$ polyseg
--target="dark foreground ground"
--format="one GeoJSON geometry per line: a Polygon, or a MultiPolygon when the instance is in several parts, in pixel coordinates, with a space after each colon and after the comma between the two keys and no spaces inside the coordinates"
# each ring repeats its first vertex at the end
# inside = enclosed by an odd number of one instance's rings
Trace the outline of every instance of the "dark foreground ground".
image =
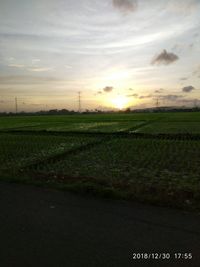
{"type": "Polygon", "coordinates": [[[56,266],[54,267],[77,266],[95,267],[103,266],[200,266],[200,215],[181,211],[136,204],[119,201],[98,199],[74,195],[67,192],[62,192],[22,185],[5,183],[0,183],[0,267],[7,267],[56,266]],[[134,252],[149,253],[171,253],[172,260],[164,260],[160,261],[156,260],[133,260],[132,256],[134,252]],[[174,253],[193,253],[193,260],[186,260],[174,259],[174,253]]]}

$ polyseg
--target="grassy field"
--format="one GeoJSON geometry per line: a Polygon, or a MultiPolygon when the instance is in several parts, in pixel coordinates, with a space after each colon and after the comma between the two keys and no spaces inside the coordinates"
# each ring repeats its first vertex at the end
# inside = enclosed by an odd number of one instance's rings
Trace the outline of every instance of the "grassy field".
{"type": "Polygon", "coordinates": [[[64,188],[81,192],[87,192],[109,196],[131,199],[163,205],[174,206],[200,210],[200,112],[192,113],[153,113],[119,114],[80,115],[60,116],[32,116],[0,117],[0,178],[12,181],[21,181],[52,186],[59,188],[64,188]]]}

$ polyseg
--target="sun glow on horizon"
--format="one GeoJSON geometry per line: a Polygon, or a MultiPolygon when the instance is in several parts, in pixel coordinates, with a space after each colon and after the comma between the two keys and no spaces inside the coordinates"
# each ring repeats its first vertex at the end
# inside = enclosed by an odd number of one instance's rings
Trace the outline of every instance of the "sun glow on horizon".
{"type": "Polygon", "coordinates": [[[115,108],[120,109],[120,110],[126,108],[128,103],[128,101],[127,97],[120,95],[116,96],[112,101],[112,102],[115,108]]]}

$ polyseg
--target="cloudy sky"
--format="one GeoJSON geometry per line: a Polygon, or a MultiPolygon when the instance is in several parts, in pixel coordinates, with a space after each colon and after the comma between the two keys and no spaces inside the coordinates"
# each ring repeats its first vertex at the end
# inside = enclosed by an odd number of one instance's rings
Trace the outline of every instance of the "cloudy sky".
{"type": "Polygon", "coordinates": [[[78,92],[81,90],[82,108],[101,108],[122,106],[141,107],[148,107],[154,105],[158,99],[160,105],[193,105],[200,102],[200,0],[195,0],[76,0],[0,0],[0,111],[12,111],[14,107],[14,98],[17,96],[20,110],[34,110],[58,108],[78,109],[78,92]]]}

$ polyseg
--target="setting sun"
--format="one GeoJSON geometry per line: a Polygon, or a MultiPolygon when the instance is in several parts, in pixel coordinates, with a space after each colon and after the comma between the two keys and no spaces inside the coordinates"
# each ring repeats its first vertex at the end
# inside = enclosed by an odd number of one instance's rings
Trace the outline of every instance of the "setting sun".
{"type": "Polygon", "coordinates": [[[128,102],[128,100],[125,96],[119,95],[112,100],[113,103],[115,108],[120,109],[120,110],[126,107],[128,102]]]}

